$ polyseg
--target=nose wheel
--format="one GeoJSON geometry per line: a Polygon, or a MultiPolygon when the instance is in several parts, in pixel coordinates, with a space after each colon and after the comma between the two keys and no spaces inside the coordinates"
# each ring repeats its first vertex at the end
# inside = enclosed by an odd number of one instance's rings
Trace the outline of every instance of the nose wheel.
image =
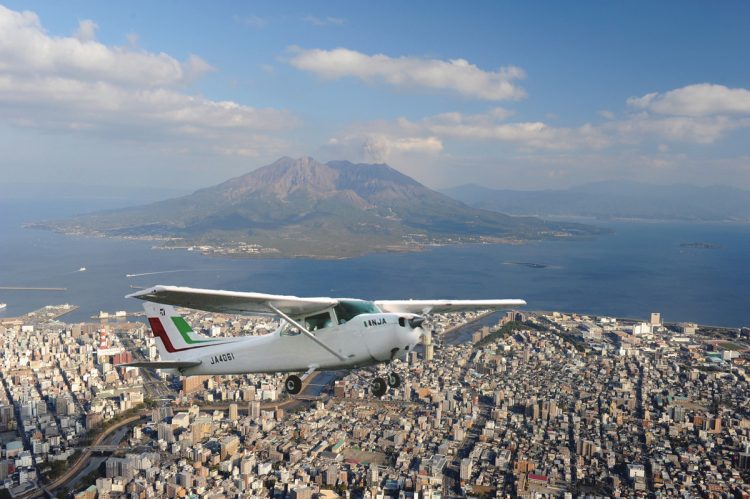
{"type": "Polygon", "coordinates": [[[376,397],[381,397],[385,394],[389,387],[392,388],[398,388],[401,384],[401,378],[396,372],[390,372],[386,378],[378,377],[374,378],[370,383],[370,389],[372,394],[376,397]]]}
{"type": "Polygon", "coordinates": [[[286,392],[292,395],[296,395],[301,391],[302,387],[302,381],[299,377],[295,375],[290,375],[286,380],[284,385],[286,392]]]}

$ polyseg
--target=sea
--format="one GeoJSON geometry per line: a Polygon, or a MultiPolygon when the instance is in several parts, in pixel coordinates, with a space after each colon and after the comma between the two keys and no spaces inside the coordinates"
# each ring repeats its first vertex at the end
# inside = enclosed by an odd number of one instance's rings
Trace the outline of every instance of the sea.
{"type": "Polygon", "coordinates": [[[355,297],[369,299],[445,299],[524,298],[528,303],[527,309],[646,319],[653,312],[661,312],[664,321],[733,327],[750,326],[750,224],[624,221],[585,221],[611,230],[608,234],[585,239],[544,241],[517,245],[480,244],[436,247],[417,253],[378,253],[345,260],[285,259],[238,259],[211,257],[184,250],[155,250],[152,242],[66,236],[43,230],[22,228],[24,222],[54,218],[109,207],[76,201],[34,202],[0,201],[0,303],[7,304],[0,317],[18,316],[46,305],[68,303],[80,307],[61,319],[67,322],[87,321],[101,311],[140,311],[140,302],[124,297],[140,288],[161,284],[308,296],[355,297]],[[11,290],[7,287],[38,288],[66,288],[62,291],[11,290]]]}

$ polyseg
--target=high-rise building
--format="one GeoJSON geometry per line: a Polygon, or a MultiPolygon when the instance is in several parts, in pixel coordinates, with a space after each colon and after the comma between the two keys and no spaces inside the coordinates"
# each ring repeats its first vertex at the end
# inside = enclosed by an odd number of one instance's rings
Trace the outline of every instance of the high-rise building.
{"type": "Polygon", "coordinates": [[[294,488],[290,492],[290,496],[289,494],[290,499],[312,499],[313,494],[312,493],[312,489],[309,487],[305,487],[299,486],[294,488]]]}
{"type": "Polygon", "coordinates": [[[261,412],[261,408],[260,401],[254,400],[249,402],[249,415],[252,420],[257,422],[260,420],[261,412]]]}
{"type": "Polygon", "coordinates": [[[251,401],[255,399],[256,391],[255,386],[251,386],[243,388],[242,392],[244,401],[251,401]]]}
{"type": "Polygon", "coordinates": [[[325,481],[326,485],[331,486],[335,486],[338,476],[338,468],[333,464],[326,469],[325,474],[325,481]]]}
{"type": "Polygon", "coordinates": [[[652,312],[651,315],[650,324],[653,326],[660,326],[662,325],[662,321],[661,316],[659,312],[652,312]]]}
{"type": "Polygon", "coordinates": [[[472,468],[472,461],[468,458],[463,458],[460,463],[460,480],[468,480],[471,478],[472,468]]]}
{"type": "Polygon", "coordinates": [[[229,407],[229,420],[232,421],[236,421],[238,418],[238,407],[236,403],[232,403],[229,407]]]}
{"type": "Polygon", "coordinates": [[[172,425],[169,423],[159,423],[157,426],[157,435],[159,440],[162,440],[168,443],[173,443],[175,440],[174,434],[172,429],[172,425]]]}
{"type": "Polygon", "coordinates": [[[432,338],[434,330],[429,330],[428,328],[425,332],[423,339],[423,343],[425,351],[425,361],[432,361],[434,356],[434,348],[432,342],[432,338]]]}
{"type": "Polygon", "coordinates": [[[419,360],[418,353],[419,352],[413,351],[409,353],[409,364],[413,366],[417,364],[419,360]]]}
{"type": "Polygon", "coordinates": [[[334,396],[338,398],[344,398],[345,396],[345,382],[342,380],[336,380],[334,384],[334,396]]]}
{"type": "Polygon", "coordinates": [[[204,384],[209,377],[207,376],[189,376],[182,379],[182,389],[184,394],[190,394],[201,390],[204,388],[204,384]]]}
{"type": "Polygon", "coordinates": [[[368,470],[367,480],[370,487],[377,486],[379,483],[379,473],[377,465],[371,463],[368,470]]]}
{"type": "Polygon", "coordinates": [[[225,459],[228,457],[234,455],[238,451],[240,442],[238,436],[234,435],[231,435],[224,438],[221,442],[220,455],[221,459],[225,459]]]}

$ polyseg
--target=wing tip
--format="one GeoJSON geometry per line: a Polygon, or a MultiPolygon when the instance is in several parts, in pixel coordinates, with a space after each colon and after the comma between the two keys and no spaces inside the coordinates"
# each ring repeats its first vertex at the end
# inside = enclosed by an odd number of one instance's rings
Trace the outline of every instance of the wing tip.
{"type": "Polygon", "coordinates": [[[132,293],[126,295],[125,298],[134,298],[144,300],[149,300],[149,297],[152,297],[154,294],[167,289],[167,286],[161,285],[156,285],[151,287],[139,290],[132,293]]]}

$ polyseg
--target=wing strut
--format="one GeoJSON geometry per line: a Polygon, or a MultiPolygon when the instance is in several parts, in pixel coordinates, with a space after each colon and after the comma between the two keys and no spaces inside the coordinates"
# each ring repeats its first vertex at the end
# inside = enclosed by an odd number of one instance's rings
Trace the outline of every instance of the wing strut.
{"type": "Polygon", "coordinates": [[[281,317],[290,323],[295,326],[304,334],[320,346],[332,354],[336,357],[341,361],[345,361],[346,359],[309,331],[296,321],[270,303],[266,303],[268,307],[281,317]]]}

